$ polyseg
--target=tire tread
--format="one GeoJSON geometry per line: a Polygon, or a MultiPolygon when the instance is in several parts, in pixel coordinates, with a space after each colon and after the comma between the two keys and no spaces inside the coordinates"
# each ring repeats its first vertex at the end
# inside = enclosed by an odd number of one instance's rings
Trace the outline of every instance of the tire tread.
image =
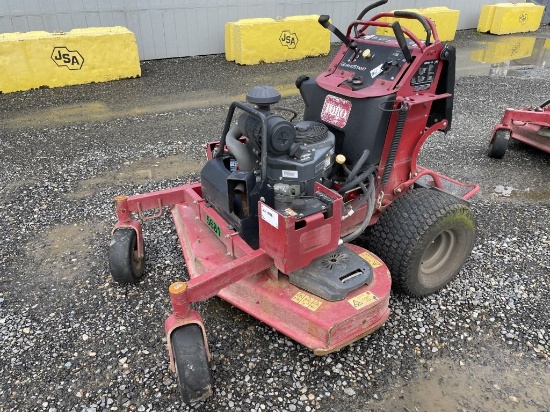
{"type": "Polygon", "coordinates": [[[367,229],[366,236],[367,248],[382,258],[390,270],[394,289],[416,297],[423,296],[423,294],[413,291],[407,282],[408,272],[416,246],[430,227],[449,214],[456,213],[464,213],[474,222],[473,214],[467,204],[445,193],[430,189],[421,188],[412,190],[394,201],[382,215],[377,223],[367,229]]]}

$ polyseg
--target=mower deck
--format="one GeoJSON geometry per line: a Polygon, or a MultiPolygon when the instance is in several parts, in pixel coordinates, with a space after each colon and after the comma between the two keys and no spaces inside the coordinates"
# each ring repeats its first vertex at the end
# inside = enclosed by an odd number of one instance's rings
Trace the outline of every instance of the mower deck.
{"type": "Polygon", "coordinates": [[[502,131],[507,131],[510,135],[505,137],[511,139],[518,141],[536,148],[550,154],[550,99],[539,106],[519,109],[506,109],[503,115],[501,122],[494,127],[491,137],[491,145],[500,145],[501,149],[491,147],[489,155],[493,157],[501,158],[506,150],[508,142],[496,135],[502,131]]]}
{"type": "Polygon", "coordinates": [[[329,353],[369,334],[383,325],[389,315],[389,302],[391,279],[387,266],[374,255],[364,249],[354,245],[347,246],[365,259],[373,268],[373,282],[351,292],[343,301],[330,302],[290,284],[287,276],[278,272],[271,259],[264,250],[253,250],[233,231],[216,223],[222,221],[220,216],[201,199],[199,194],[200,186],[190,185],[179,188],[185,192],[185,200],[172,208],[172,214],[185,258],[190,279],[188,284],[191,295],[195,287],[197,295],[202,295],[209,279],[234,279],[231,283],[216,292],[218,296],[314,351],[318,355],[329,353]],[[250,265],[245,269],[240,266],[252,259],[259,264],[250,265]],[[235,277],[242,278],[235,282],[235,277]]]}

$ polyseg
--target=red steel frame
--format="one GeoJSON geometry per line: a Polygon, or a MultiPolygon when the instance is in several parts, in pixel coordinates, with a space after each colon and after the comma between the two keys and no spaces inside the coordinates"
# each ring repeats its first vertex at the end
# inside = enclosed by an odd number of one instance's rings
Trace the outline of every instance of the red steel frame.
{"type": "Polygon", "coordinates": [[[492,137],[499,130],[505,129],[510,131],[510,138],[532,146],[547,153],[550,153],[550,137],[546,136],[542,136],[538,133],[542,127],[550,128],[550,100],[539,106],[534,108],[530,107],[519,109],[506,109],[502,118],[501,123],[495,126],[493,130],[492,137]]]}
{"type": "MultiPolygon", "coordinates": [[[[374,281],[369,285],[355,290],[343,301],[329,302],[314,296],[290,284],[286,275],[279,273],[277,266],[294,269],[297,265],[287,266],[273,257],[281,258],[277,247],[267,251],[263,249],[254,250],[232,229],[228,229],[222,217],[202,199],[200,184],[192,184],[131,197],[119,196],[115,198],[118,221],[114,228],[129,227],[141,233],[141,224],[132,218],[132,213],[142,215],[144,210],[152,209],[157,211],[154,216],[160,215],[166,206],[170,208],[187,266],[190,281],[173,283],[169,289],[173,311],[165,323],[166,335],[169,343],[171,334],[175,329],[189,323],[197,323],[205,331],[200,315],[190,308],[190,304],[217,295],[313,350],[317,354],[329,353],[378,329],[389,316],[389,300],[391,284],[391,277],[385,264],[369,252],[355,245],[348,246],[363,257],[374,267],[374,281]],[[208,227],[207,218],[213,220],[220,229],[219,235],[208,227]]],[[[263,239],[273,245],[277,244],[282,248],[289,238],[298,238],[309,233],[319,234],[316,229],[334,225],[333,219],[341,215],[341,197],[318,184],[317,189],[332,196],[336,201],[332,216],[324,218],[322,213],[306,218],[304,227],[296,229],[294,219],[278,214],[282,230],[264,234],[263,239]]],[[[301,261],[302,268],[323,251],[311,255],[309,250],[298,256],[300,252],[289,249],[285,253],[287,257],[295,257],[294,261],[301,261]]],[[[335,240],[339,240],[339,232],[335,230],[335,240]]]]}

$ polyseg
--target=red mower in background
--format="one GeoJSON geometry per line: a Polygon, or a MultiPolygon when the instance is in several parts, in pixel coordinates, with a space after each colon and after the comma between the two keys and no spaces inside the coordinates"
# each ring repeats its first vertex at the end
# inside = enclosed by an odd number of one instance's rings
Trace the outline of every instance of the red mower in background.
{"type": "Polygon", "coordinates": [[[550,99],[539,106],[532,107],[528,107],[521,109],[506,109],[500,124],[496,125],[493,130],[490,141],[488,151],[488,155],[493,158],[501,159],[506,154],[510,138],[534,147],[547,153],[550,153],[550,99]]]}
{"type": "Polygon", "coordinates": [[[184,403],[203,400],[211,394],[207,332],[200,315],[190,305],[216,295],[321,355],[335,351],[379,329],[389,316],[390,287],[416,298],[434,293],[451,281],[469,256],[475,240],[475,221],[467,200],[478,190],[478,185],[464,184],[418,165],[417,158],[424,141],[435,131],[449,131],[452,116],[455,61],[455,48],[441,43],[433,22],[417,13],[401,11],[379,13],[369,20],[361,20],[368,11],[387,2],[383,0],[368,6],[348,28],[345,35],[329,23],[329,16],[320,16],[319,23],[336,35],[343,44],[326,71],[313,79],[303,75],[296,81],[305,105],[303,120],[294,122],[297,112],[277,105],[281,95],[270,86],[253,87],[246,96],[247,103],[231,103],[220,140],[206,145],[207,160],[199,182],[150,193],[115,197],[117,219],[109,250],[109,265],[113,278],[121,284],[138,282],[144,274],[145,249],[139,220],[154,218],[170,209],[189,274],[169,287],[173,313],[165,322],[171,369],[175,371],[184,403]],[[380,21],[384,16],[418,20],[426,30],[423,40],[398,23],[380,21]],[[368,28],[391,27],[395,37],[369,34],[368,28]],[[350,243],[361,236],[362,246],[350,243]]]}

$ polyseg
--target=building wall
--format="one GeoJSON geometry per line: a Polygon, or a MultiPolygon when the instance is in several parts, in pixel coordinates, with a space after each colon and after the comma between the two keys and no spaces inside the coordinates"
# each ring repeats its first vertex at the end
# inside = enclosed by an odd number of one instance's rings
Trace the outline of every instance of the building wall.
{"type": "MultiPolygon", "coordinates": [[[[320,0],[0,0],[0,33],[36,31],[69,31],[74,28],[114,26],[123,26],[135,33],[141,60],[224,53],[224,23],[245,18],[262,17],[276,18],[295,15],[330,14],[333,24],[345,31],[349,23],[372,1],[320,0]]],[[[453,0],[391,0],[377,11],[407,8],[420,8],[434,6],[444,6],[460,10],[459,29],[476,28],[482,5],[499,3],[504,0],[481,0],[477,1],[453,0]]]]}

